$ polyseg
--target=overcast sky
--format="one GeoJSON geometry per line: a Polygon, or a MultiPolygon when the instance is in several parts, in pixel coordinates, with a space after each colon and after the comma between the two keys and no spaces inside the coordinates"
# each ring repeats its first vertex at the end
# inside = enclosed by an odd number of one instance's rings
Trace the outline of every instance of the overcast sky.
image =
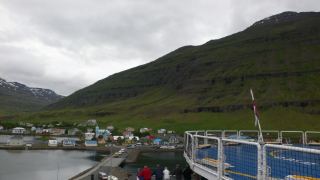
{"type": "Polygon", "coordinates": [[[212,39],[218,39],[243,30],[254,23],[266,17],[286,11],[320,11],[320,0],[270,0],[266,1],[254,0],[167,0],[63,0],[1,0],[0,9],[1,52],[0,77],[10,82],[19,82],[31,87],[48,88],[61,95],[68,95],[97,81],[115,73],[150,62],[182,46],[189,45],[200,45],[212,39]]]}

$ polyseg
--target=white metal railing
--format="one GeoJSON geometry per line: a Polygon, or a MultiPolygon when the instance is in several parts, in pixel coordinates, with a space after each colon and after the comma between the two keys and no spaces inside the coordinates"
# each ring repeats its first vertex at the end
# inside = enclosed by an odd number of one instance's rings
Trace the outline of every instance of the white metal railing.
{"type": "MultiPolygon", "coordinates": [[[[270,144],[262,145],[257,142],[252,142],[236,139],[228,139],[220,137],[205,136],[212,132],[224,132],[224,131],[215,130],[211,131],[210,130],[205,132],[204,137],[195,131],[191,131],[185,132],[185,145],[184,156],[192,169],[198,174],[211,180],[220,179],[270,179],[281,179],[292,180],[300,175],[313,178],[320,179],[320,150],[315,149],[292,147],[270,144]],[[290,153],[290,157],[275,156],[279,153],[285,153],[290,153]],[[296,170],[296,175],[291,173],[296,170]],[[270,151],[271,147],[272,148],[277,150],[270,151]],[[298,172],[302,169],[303,172],[298,172]]],[[[225,132],[236,132],[234,130],[226,130],[225,132]]],[[[245,133],[250,131],[241,131],[245,133]]]]}

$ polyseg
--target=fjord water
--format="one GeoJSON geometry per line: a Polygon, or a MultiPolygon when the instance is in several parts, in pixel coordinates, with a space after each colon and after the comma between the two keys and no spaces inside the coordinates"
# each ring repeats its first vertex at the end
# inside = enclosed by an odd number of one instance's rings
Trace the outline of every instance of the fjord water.
{"type": "Polygon", "coordinates": [[[139,168],[144,169],[142,168],[146,165],[149,167],[152,173],[158,163],[162,168],[167,167],[171,174],[175,168],[178,163],[183,171],[187,163],[184,157],[183,156],[183,152],[149,152],[147,153],[140,153],[138,157],[137,162],[133,163],[123,164],[119,165],[130,174],[131,174],[130,179],[132,180],[136,180],[136,175],[138,167],[139,168]]]}
{"type": "Polygon", "coordinates": [[[104,156],[108,154],[107,152],[86,151],[68,150],[0,150],[0,180],[13,179],[44,179],[51,180],[64,179],[62,180],[68,179],[89,168],[97,164],[104,156]]]}

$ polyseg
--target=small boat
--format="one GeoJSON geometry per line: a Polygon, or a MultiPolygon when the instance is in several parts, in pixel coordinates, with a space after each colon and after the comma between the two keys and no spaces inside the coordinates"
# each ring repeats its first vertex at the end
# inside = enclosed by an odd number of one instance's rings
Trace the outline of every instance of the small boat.
{"type": "Polygon", "coordinates": [[[240,143],[234,142],[227,142],[223,145],[229,146],[233,146],[240,145],[240,143]]]}
{"type": "Polygon", "coordinates": [[[293,175],[290,175],[286,176],[285,180],[320,180],[320,178],[309,177],[305,176],[293,175]]]}
{"type": "Polygon", "coordinates": [[[200,147],[198,148],[208,148],[212,146],[209,144],[202,144],[198,146],[200,147]]]}

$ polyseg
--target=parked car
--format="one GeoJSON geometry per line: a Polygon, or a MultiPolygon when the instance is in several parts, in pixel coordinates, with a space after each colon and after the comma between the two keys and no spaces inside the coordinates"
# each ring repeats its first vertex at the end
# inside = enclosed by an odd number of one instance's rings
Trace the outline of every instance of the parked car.
{"type": "Polygon", "coordinates": [[[167,146],[167,149],[175,149],[175,146],[167,146]]]}
{"type": "Polygon", "coordinates": [[[108,180],[118,180],[118,178],[114,176],[110,175],[108,176],[108,180]]]}
{"type": "Polygon", "coordinates": [[[136,147],[133,145],[128,145],[127,148],[130,149],[134,149],[136,147]]]}
{"type": "Polygon", "coordinates": [[[98,174],[98,178],[103,180],[107,180],[108,179],[107,174],[103,172],[99,172],[98,174]]]}
{"type": "Polygon", "coordinates": [[[118,153],[120,156],[122,153],[121,149],[118,153]]]}
{"type": "Polygon", "coordinates": [[[137,143],[134,145],[138,146],[141,146],[141,143],[137,143]]]}
{"type": "Polygon", "coordinates": [[[160,146],[160,149],[168,149],[168,146],[160,146]]]}

